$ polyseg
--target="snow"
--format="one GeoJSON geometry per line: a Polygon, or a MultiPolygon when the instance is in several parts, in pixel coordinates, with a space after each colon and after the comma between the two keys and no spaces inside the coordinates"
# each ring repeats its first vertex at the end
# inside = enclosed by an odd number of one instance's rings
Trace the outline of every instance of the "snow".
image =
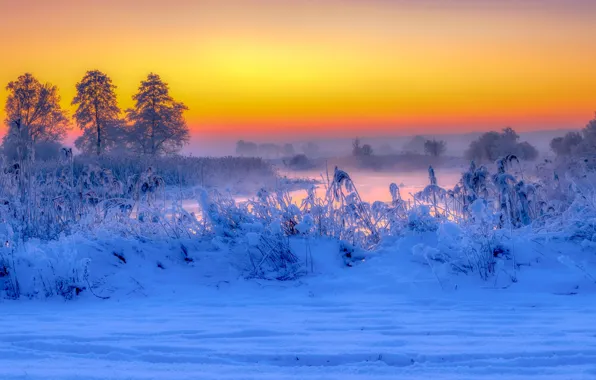
{"type": "Polygon", "coordinates": [[[470,301],[438,294],[434,297],[420,298],[398,293],[391,297],[378,297],[371,293],[347,289],[343,292],[318,294],[315,290],[300,286],[293,289],[266,289],[248,294],[237,287],[213,290],[191,297],[164,299],[136,299],[93,303],[3,304],[4,313],[0,323],[0,379],[346,379],[528,379],[587,379],[596,377],[596,335],[594,298],[560,296],[502,299],[497,302],[484,296],[470,301]]]}
{"type": "MultiPolygon", "coordinates": [[[[243,278],[238,268],[229,267],[224,254],[206,255],[185,266],[164,261],[166,271],[147,266],[149,256],[168,247],[148,244],[126,249],[127,264],[95,262],[91,272],[111,271],[110,283],[120,285],[107,301],[98,299],[87,293],[70,302],[55,298],[0,302],[0,379],[13,379],[392,379],[588,379],[596,377],[596,285],[572,266],[580,255],[561,261],[553,252],[535,268],[518,272],[519,282],[504,288],[473,276],[455,276],[441,272],[434,273],[414,255],[421,240],[431,244],[425,234],[389,243],[358,265],[347,267],[338,255],[338,242],[331,239],[310,242],[299,237],[291,242],[298,256],[309,245],[315,246],[313,271],[298,281],[269,281],[243,278]],[[578,288],[577,295],[567,291],[578,288]]],[[[548,249],[554,252],[567,247],[553,243],[548,249]]],[[[90,244],[78,239],[72,245],[90,244]]],[[[125,248],[121,240],[112,244],[125,248]]]]}

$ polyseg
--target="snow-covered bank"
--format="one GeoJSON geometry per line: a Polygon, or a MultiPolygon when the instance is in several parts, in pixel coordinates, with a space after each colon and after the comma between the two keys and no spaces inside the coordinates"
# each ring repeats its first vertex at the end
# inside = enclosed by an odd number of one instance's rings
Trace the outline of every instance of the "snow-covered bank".
{"type": "Polygon", "coordinates": [[[596,309],[593,295],[562,296],[508,292],[500,295],[491,290],[456,295],[438,290],[423,295],[407,291],[417,286],[403,282],[404,287],[380,294],[374,289],[374,279],[368,278],[369,288],[359,288],[346,284],[331,289],[305,284],[283,288],[249,283],[204,288],[196,293],[187,289],[169,297],[133,297],[101,302],[13,302],[1,304],[3,316],[0,320],[0,378],[8,380],[155,379],[527,379],[588,379],[596,377],[596,327],[593,322],[596,309]]]}
{"type": "Polygon", "coordinates": [[[435,231],[409,231],[398,237],[387,237],[370,252],[332,238],[300,236],[276,238],[252,226],[255,231],[232,238],[183,236],[173,239],[161,236],[151,238],[146,230],[126,231],[139,237],[119,236],[117,231],[98,231],[92,236],[82,232],[51,242],[30,241],[19,247],[15,259],[0,280],[5,297],[10,299],[14,288],[18,288],[22,299],[32,298],[59,297],[73,300],[122,299],[133,297],[161,297],[173,294],[195,294],[203,289],[241,284],[259,290],[258,284],[282,288],[307,285],[316,288],[318,293],[356,289],[368,289],[372,295],[386,294],[421,295],[437,292],[448,294],[491,289],[499,292],[528,293],[559,295],[596,294],[596,257],[590,245],[583,245],[560,238],[531,235],[524,231],[501,235],[498,241],[502,249],[489,252],[492,264],[486,269],[481,258],[473,258],[475,248],[485,246],[472,240],[486,238],[479,235],[466,236],[454,226],[446,225],[435,231]],[[481,269],[491,273],[478,273],[481,269]]]}

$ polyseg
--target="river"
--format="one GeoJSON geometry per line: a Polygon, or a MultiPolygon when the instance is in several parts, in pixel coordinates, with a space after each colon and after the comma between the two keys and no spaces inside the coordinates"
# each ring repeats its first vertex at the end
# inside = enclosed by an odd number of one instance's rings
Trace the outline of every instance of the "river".
{"type": "MultiPolygon", "coordinates": [[[[349,174],[361,197],[364,201],[371,203],[377,201],[388,202],[392,201],[389,187],[391,183],[397,184],[400,190],[401,197],[405,200],[411,200],[413,194],[425,188],[429,183],[429,176],[426,170],[398,173],[391,172],[357,171],[350,171],[349,174]]],[[[322,180],[327,175],[319,170],[313,170],[311,171],[281,171],[280,175],[290,178],[300,178],[318,180],[322,182],[316,185],[317,190],[317,195],[324,196],[325,186],[322,180]]],[[[436,171],[436,176],[439,186],[447,189],[451,188],[458,182],[461,177],[461,170],[457,169],[443,169],[436,171]]],[[[306,188],[289,191],[294,203],[299,204],[304,199],[307,194],[306,188]]],[[[188,211],[195,212],[199,209],[198,203],[196,199],[185,199],[182,203],[183,207],[188,211]]],[[[249,200],[253,196],[234,196],[236,201],[241,202],[249,200]]],[[[332,178],[333,174],[331,171],[328,175],[332,178]]]]}

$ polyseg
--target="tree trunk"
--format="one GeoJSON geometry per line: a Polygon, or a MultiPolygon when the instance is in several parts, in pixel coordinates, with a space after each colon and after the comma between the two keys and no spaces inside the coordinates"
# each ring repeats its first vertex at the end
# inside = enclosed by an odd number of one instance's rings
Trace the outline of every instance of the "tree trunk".
{"type": "Polygon", "coordinates": [[[101,142],[100,125],[98,121],[97,124],[97,156],[100,156],[101,152],[101,142]]]}
{"type": "Polygon", "coordinates": [[[151,155],[154,156],[156,152],[155,151],[156,147],[155,146],[155,123],[154,121],[151,130],[151,155]]]}
{"type": "Polygon", "coordinates": [[[94,104],[95,118],[96,127],[97,135],[96,149],[97,156],[100,156],[101,152],[101,129],[99,115],[99,105],[97,99],[96,99],[94,104]]]}

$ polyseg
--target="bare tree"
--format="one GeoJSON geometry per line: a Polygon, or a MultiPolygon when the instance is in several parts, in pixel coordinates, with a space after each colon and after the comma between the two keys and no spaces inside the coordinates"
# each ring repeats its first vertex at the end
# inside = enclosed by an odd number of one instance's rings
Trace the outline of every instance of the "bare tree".
{"type": "Polygon", "coordinates": [[[170,95],[167,83],[163,82],[159,75],[150,73],[145,80],[141,82],[138,92],[133,97],[135,104],[134,108],[127,110],[127,119],[132,124],[131,139],[131,144],[139,149],[142,153],[154,156],[158,155],[178,152],[189,139],[189,130],[182,113],[188,109],[183,103],[175,101],[170,95]]]}
{"type": "Polygon", "coordinates": [[[68,118],[66,113],[60,106],[60,98],[57,87],[48,83],[42,84],[31,74],[27,73],[19,76],[17,80],[9,83],[6,88],[8,95],[5,106],[6,118],[5,122],[8,127],[8,131],[3,140],[3,150],[15,159],[15,155],[22,159],[28,158],[35,159],[35,144],[50,142],[59,142],[64,138],[68,129],[68,118]]]}
{"type": "Polygon", "coordinates": [[[426,140],[424,144],[424,149],[425,153],[434,157],[438,157],[444,154],[446,150],[446,142],[442,140],[436,140],[432,139],[434,140],[426,140]]]}
{"type": "Polygon", "coordinates": [[[121,125],[119,121],[120,109],[118,106],[115,91],[116,87],[107,75],[97,70],[93,70],[86,73],[81,82],[77,83],[76,87],[77,93],[71,104],[78,106],[74,116],[78,125],[84,132],[83,136],[87,138],[78,139],[76,144],[79,149],[88,151],[89,148],[88,143],[91,137],[94,136],[96,152],[98,156],[109,148],[113,144],[112,135],[116,127],[121,125]]]}

